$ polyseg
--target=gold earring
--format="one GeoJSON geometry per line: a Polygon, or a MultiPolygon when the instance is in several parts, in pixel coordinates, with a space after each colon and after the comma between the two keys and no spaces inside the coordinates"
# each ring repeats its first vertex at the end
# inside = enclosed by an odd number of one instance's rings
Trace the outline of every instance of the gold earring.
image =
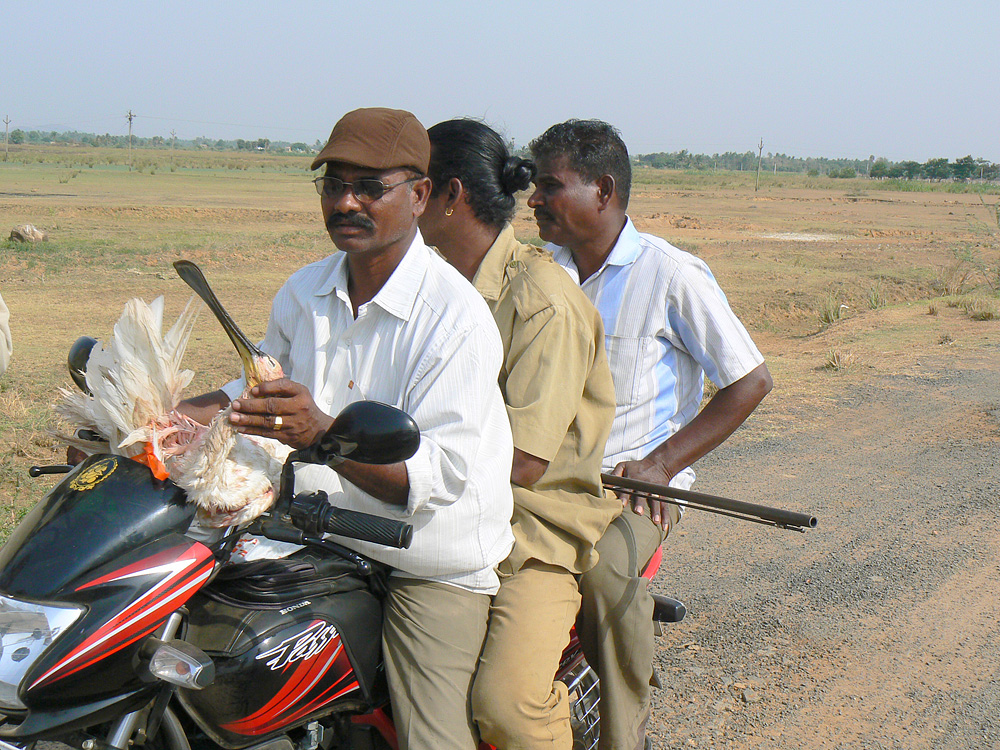
{"type": "Polygon", "coordinates": [[[446,217],[448,217],[452,216],[453,212],[453,208],[449,208],[444,212],[446,217]]]}

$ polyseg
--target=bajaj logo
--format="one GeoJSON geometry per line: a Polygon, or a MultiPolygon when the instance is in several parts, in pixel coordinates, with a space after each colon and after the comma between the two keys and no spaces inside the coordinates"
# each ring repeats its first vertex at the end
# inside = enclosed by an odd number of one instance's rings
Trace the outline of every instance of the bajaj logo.
{"type": "Polygon", "coordinates": [[[272,671],[281,669],[291,663],[309,659],[323,650],[339,633],[333,624],[321,621],[314,624],[302,632],[286,639],[277,646],[256,656],[256,660],[268,660],[267,665],[272,671]]]}

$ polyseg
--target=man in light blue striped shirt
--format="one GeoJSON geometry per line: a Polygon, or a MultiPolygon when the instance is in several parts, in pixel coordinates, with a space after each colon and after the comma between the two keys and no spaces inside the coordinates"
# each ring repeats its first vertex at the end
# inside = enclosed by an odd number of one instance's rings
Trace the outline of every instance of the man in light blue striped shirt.
{"type": "MultiPolygon", "coordinates": [[[[616,391],[616,413],[604,458],[604,470],[618,475],[688,490],[695,479],[692,464],[723,442],[749,415],[771,389],[771,378],[761,355],[704,262],[656,237],[638,232],[626,214],[632,172],[627,150],[616,130],[605,122],[572,120],[552,127],[530,145],[539,170],[528,206],[534,209],[541,239],[602,314],[606,335],[606,348],[616,391]],[[699,414],[706,374],[720,389],[699,414]]],[[[602,685],[600,749],[642,748],[649,709],[649,682],[653,672],[652,602],[639,573],[681,514],[677,506],[639,500],[614,523],[598,544],[599,564],[581,578],[583,625],[581,635],[587,657],[597,669],[602,685]]]]}

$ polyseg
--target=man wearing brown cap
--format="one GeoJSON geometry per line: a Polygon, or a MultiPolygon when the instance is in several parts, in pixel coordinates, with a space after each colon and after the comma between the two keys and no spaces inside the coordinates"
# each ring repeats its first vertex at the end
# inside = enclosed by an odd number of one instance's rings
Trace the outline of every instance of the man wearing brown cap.
{"type": "MultiPolygon", "coordinates": [[[[311,444],[332,424],[332,417],[353,400],[374,399],[406,410],[421,428],[421,445],[411,460],[383,467],[345,461],[334,469],[307,465],[296,472],[296,490],[325,489],[335,505],[406,521],[415,527],[410,549],[398,550],[354,540],[339,541],[394,568],[385,605],[383,645],[396,729],[403,749],[475,748],[477,740],[469,706],[470,688],[485,635],[490,597],[499,588],[495,567],[510,551],[512,436],[497,381],[503,353],[497,328],[482,297],[460,274],[424,244],[416,226],[430,193],[428,134],[411,113],[386,109],[362,109],[343,116],[312,166],[326,170],[316,181],[327,230],[340,252],[295,272],[276,295],[262,349],[279,361],[287,378],[255,386],[250,397],[234,400],[232,421],[241,432],[278,439],[298,449],[311,444]]],[[[242,393],[242,380],[227,385],[214,399],[217,406],[242,393]]]]}

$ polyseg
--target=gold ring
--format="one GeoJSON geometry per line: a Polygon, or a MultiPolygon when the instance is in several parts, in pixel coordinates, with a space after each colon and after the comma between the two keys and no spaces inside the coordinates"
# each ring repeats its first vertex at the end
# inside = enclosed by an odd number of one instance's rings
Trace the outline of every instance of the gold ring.
{"type": "Polygon", "coordinates": [[[281,415],[273,417],[273,431],[279,431],[282,429],[283,421],[281,415]]]}

